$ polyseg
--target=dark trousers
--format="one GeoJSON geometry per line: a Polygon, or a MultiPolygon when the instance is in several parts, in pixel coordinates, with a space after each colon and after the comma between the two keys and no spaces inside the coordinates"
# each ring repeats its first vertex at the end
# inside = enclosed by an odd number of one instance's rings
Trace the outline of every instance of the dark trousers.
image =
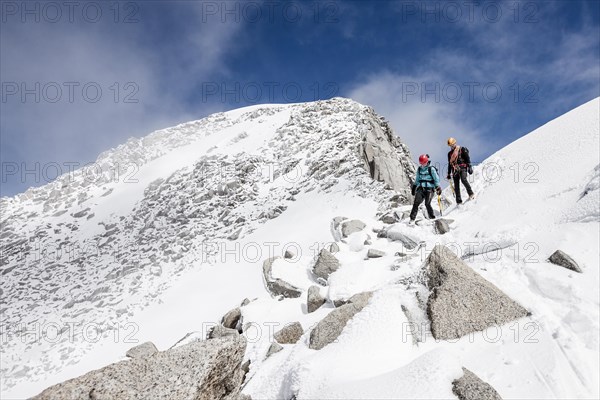
{"type": "Polygon", "coordinates": [[[469,196],[473,195],[473,192],[468,180],[467,170],[460,166],[458,170],[454,171],[453,176],[455,194],[457,203],[462,203],[461,195],[460,182],[464,185],[466,189],[469,196]]]}
{"type": "Polygon", "coordinates": [[[434,192],[434,189],[428,188],[418,187],[416,191],[413,206],[410,215],[410,220],[415,220],[417,215],[420,204],[425,200],[425,206],[430,219],[434,219],[435,217],[431,204],[434,192]]]}

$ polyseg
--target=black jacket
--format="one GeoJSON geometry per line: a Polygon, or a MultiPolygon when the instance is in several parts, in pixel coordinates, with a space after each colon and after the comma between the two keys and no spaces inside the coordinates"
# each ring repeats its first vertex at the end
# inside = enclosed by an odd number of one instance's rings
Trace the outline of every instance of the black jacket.
{"type": "MultiPolygon", "coordinates": [[[[469,150],[465,147],[461,147],[459,153],[458,158],[456,163],[460,166],[465,166],[466,164],[466,168],[470,167],[471,166],[471,162],[469,154],[469,150]]],[[[450,163],[450,161],[452,154],[454,150],[450,150],[448,153],[448,175],[452,175],[452,167],[450,163]]]]}

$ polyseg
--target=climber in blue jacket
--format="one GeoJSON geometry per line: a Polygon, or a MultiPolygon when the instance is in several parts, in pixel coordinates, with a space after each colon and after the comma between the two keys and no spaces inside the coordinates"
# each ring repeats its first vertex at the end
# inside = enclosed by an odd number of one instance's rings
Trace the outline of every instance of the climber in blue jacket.
{"type": "Polygon", "coordinates": [[[435,217],[431,203],[434,193],[441,194],[440,182],[439,175],[436,168],[430,165],[429,156],[428,154],[424,154],[419,157],[419,163],[420,165],[417,170],[415,182],[412,187],[412,194],[415,196],[413,206],[410,215],[410,220],[409,225],[413,225],[417,215],[420,204],[424,201],[430,219],[435,219],[435,217]]]}

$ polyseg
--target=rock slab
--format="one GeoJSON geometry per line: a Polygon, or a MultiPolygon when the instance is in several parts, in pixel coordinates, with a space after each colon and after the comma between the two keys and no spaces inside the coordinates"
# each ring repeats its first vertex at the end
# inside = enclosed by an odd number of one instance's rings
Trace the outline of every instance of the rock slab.
{"type": "Polygon", "coordinates": [[[364,292],[356,295],[349,299],[348,303],[332,311],[316,325],[316,327],[311,331],[309,347],[315,350],[319,350],[336,340],[339,336],[348,322],[367,305],[372,296],[372,292],[364,292]]]}
{"type": "Polygon", "coordinates": [[[103,399],[124,400],[137,399],[141,400],[152,399],[183,399],[204,400],[215,399],[232,400],[238,398],[243,376],[241,366],[246,346],[246,340],[240,335],[233,337],[201,341],[197,341],[143,358],[138,358],[118,362],[48,388],[33,398],[37,400],[76,399],[103,399]]]}
{"type": "Polygon", "coordinates": [[[426,261],[427,282],[430,292],[427,307],[427,313],[431,323],[432,335],[437,339],[456,339],[472,332],[481,331],[492,326],[498,326],[519,318],[529,315],[527,310],[510,298],[494,285],[475,272],[446,247],[437,244],[426,261]]]}

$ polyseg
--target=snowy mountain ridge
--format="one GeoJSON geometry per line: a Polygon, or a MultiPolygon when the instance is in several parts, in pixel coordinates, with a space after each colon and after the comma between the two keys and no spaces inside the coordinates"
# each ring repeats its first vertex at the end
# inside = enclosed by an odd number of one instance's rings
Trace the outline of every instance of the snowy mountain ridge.
{"type": "Polygon", "coordinates": [[[77,359],[77,353],[94,344],[82,341],[80,332],[72,339],[62,334],[60,345],[41,343],[36,335],[27,338],[24,333],[37,323],[58,323],[66,331],[65,321],[83,326],[88,322],[96,323],[103,335],[110,335],[115,325],[158,298],[176,277],[206,261],[204,241],[241,239],[282,213],[297,196],[314,191],[340,191],[376,200],[382,210],[406,201],[409,195],[406,189],[414,168],[407,149],[393,136],[386,122],[367,107],[346,99],[334,99],[329,101],[294,105],[255,106],[209,116],[201,120],[158,131],[140,139],[130,139],[127,143],[100,155],[94,166],[103,173],[90,176],[82,171],[61,177],[56,181],[14,197],[2,199],[2,278],[3,320],[8,340],[2,347],[3,359],[14,361],[2,365],[4,385],[12,386],[14,378],[27,379],[43,370],[47,373],[77,359]],[[48,350],[62,354],[57,365],[46,361],[23,363],[23,355],[48,350]],[[394,204],[388,201],[391,184],[401,191],[394,204]],[[373,174],[380,174],[388,183],[371,180],[373,174]],[[392,177],[386,169],[388,164],[400,172],[392,177]],[[388,152],[392,158],[379,161],[388,152]],[[69,341],[81,341],[77,347],[69,341]],[[369,151],[371,164],[364,152],[369,151]]]}
{"type": "MultiPolygon", "coordinates": [[[[432,223],[419,214],[417,227],[406,226],[406,215],[411,206],[407,190],[414,171],[408,150],[391,133],[388,126],[367,107],[342,98],[331,101],[285,106],[263,118],[245,120],[243,129],[232,125],[204,138],[197,147],[192,143],[162,157],[162,162],[139,169],[142,185],[118,185],[109,196],[117,200],[103,205],[101,194],[87,213],[116,225],[103,230],[127,246],[140,240],[142,251],[158,256],[123,274],[127,264],[90,261],[118,283],[107,292],[90,290],[108,279],[99,275],[77,287],[68,283],[57,287],[77,300],[64,311],[66,321],[126,322],[134,325],[137,343],[153,341],[161,357],[199,345],[229,343],[226,338],[205,340],[207,327],[220,326],[210,334],[241,337],[232,363],[244,370],[231,374],[244,395],[257,399],[438,398],[511,398],[528,399],[597,398],[599,394],[599,229],[599,99],[595,99],[552,121],[495,153],[479,166],[470,178],[478,197],[460,206],[445,207],[443,217],[432,223]],[[200,263],[204,239],[230,246],[208,265],[200,263]],[[276,252],[240,258],[235,246],[245,248],[275,246],[276,252]],[[265,162],[284,166],[279,174],[250,173],[265,162]],[[203,173],[225,165],[223,178],[203,173]],[[157,299],[144,305],[145,293],[154,293],[157,299]],[[125,308],[120,320],[108,313],[125,308]],[[189,212],[206,211],[197,221],[189,212]],[[294,166],[302,166],[300,177],[293,173],[294,166]]],[[[74,386],[88,394],[90,386],[104,391],[103,368],[141,365],[142,374],[149,367],[142,361],[117,363],[134,344],[120,340],[20,344],[18,335],[2,352],[14,366],[2,372],[4,394],[15,397],[35,395],[48,386],[93,371],[85,377],[50,388],[46,396],[74,386]]],[[[24,295],[13,310],[33,309],[34,318],[47,319],[56,309],[40,309],[24,295]]],[[[76,227],[83,237],[95,237],[85,220],[76,227]]],[[[4,275],[18,286],[14,268],[4,275]]],[[[452,203],[450,187],[444,192],[445,204],[452,203]]],[[[11,311],[2,315],[20,319],[24,315],[11,311]]],[[[157,371],[177,368],[166,361],[157,371]]],[[[226,114],[241,118],[243,109],[226,114]]],[[[81,221],[66,213],[71,224],[81,221]]]]}

